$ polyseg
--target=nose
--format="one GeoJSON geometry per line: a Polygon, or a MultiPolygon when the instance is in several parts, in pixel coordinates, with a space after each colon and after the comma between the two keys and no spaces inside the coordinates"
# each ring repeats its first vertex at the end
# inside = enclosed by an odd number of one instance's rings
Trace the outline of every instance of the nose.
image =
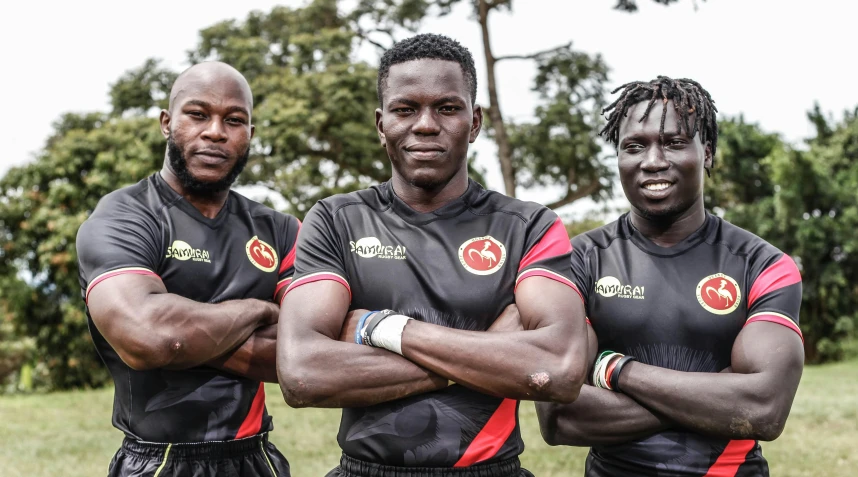
{"type": "Polygon", "coordinates": [[[665,159],[664,150],[661,144],[653,143],[646,152],[642,162],[641,163],[641,169],[650,172],[656,172],[670,168],[670,163],[665,159]]]}
{"type": "Polygon", "coordinates": [[[440,126],[436,116],[435,111],[431,108],[424,108],[419,111],[412,130],[415,134],[428,135],[437,135],[440,131],[440,126]]]}
{"type": "Polygon", "coordinates": [[[227,137],[224,125],[220,118],[212,116],[202,135],[203,138],[216,142],[221,142],[226,141],[227,137]]]}

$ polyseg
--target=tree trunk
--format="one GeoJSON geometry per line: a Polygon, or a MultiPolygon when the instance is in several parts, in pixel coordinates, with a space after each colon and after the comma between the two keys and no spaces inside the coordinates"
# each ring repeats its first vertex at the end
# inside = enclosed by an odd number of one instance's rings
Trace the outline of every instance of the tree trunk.
{"type": "Polygon", "coordinates": [[[498,100],[495,73],[495,64],[496,60],[491,50],[490,39],[488,27],[488,17],[491,7],[487,0],[479,0],[478,9],[478,17],[482,32],[484,51],[487,69],[487,78],[490,104],[488,110],[488,114],[495,132],[495,138],[498,148],[498,156],[504,181],[505,193],[511,197],[515,197],[515,173],[512,163],[512,153],[498,100]]]}

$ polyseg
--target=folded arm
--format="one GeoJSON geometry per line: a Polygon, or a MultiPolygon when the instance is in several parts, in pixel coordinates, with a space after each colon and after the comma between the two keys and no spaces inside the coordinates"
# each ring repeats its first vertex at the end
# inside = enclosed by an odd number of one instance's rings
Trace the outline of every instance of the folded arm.
{"type": "Polygon", "coordinates": [[[168,292],[159,278],[150,275],[123,274],[106,279],[93,288],[88,296],[87,306],[95,325],[123,361],[133,369],[140,370],[159,368],[184,369],[206,364],[242,345],[258,327],[277,323],[278,307],[272,303],[253,299],[236,300],[213,304],[200,303],[168,292]]]}
{"type": "Polygon", "coordinates": [[[801,340],[793,330],[779,324],[761,321],[748,324],[739,334],[732,348],[731,372],[713,373],[693,373],[676,371],[634,362],[629,362],[618,377],[621,391],[656,413],[665,416],[682,427],[704,434],[731,439],[775,440],[783,430],[802,374],[804,354],[801,340]]]}
{"type": "Polygon", "coordinates": [[[411,362],[400,356],[385,350],[339,341],[350,302],[349,291],[339,282],[325,280],[306,284],[289,291],[282,304],[279,332],[281,337],[277,345],[277,369],[280,386],[287,403],[293,407],[362,407],[444,388],[448,385],[448,380],[411,362]]]}
{"type": "MultiPolygon", "coordinates": [[[[586,384],[582,387],[578,400],[569,404],[542,402],[536,402],[536,410],[543,439],[550,445],[586,446],[619,444],[650,435],[668,427],[669,423],[665,418],[658,416],[629,397],[612,391],[586,384]]],[[[588,354],[592,363],[598,351],[598,341],[592,327],[588,325],[588,354]]]]}
{"type": "Polygon", "coordinates": [[[585,378],[587,346],[583,306],[579,297],[570,287],[548,278],[536,276],[523,280],[516,289],[516,302],[524,329],[520,331],[490,333],[458,330],[416,321],[409,321],[402,334],[402,355],[423,367],[460,384],[485,393],[508,398],[568,402],[574,401],[585,378]]]}

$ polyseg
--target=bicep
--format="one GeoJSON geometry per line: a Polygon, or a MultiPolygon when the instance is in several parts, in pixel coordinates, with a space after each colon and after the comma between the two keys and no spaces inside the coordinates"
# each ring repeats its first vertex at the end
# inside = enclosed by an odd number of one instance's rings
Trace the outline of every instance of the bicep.
{"type": "Polygon", "coordinates": [[[731,356],[731,363],[732,373],[751,374],[761,373],[771,385],[773,390],[794,394],[798,386],[803,367],[804,355],[802,340],[797,333],[788,327],[770,322],[760,321],[747,324],[739,334],[733,345],[731,356]]]}
{"type": "Polygon", "coordinates": [[[145,320],[141,319],[145,315],[146,301],[151,295],[168,293],[160,278],[153,274],[140,274],[126,273],[110,277],[99,282],[89,290],[87,298],[87,308],[92,319],[99,331],[114,348],[121,349],[127,344],[134,342],[133,338],[146,330],[141,330],[141,326],[145,327],[145,320]]]}
{"type": "Polygon", "coordinates": [[[521,281],[517,287],[515,293],[516,303],[519,309],[523,326],[527,331],[553,325],[562,324],[575,330],[578,335],[585,337],[586,333],[584,317],[585,313],[582,301],[578,294],[567,284],[542,276],[534,276],[521,281]]]}
{"type": "Polygon", "coordinates": [[[280,315],[280,326],[287,336],[299,336],[309,333],[317,333],[336,340],[340,333],[350,304],[350,294],[348,288],[342,283],[332,280],[321,280],[302,285],[290,290],[283,298],[280,315]]]}

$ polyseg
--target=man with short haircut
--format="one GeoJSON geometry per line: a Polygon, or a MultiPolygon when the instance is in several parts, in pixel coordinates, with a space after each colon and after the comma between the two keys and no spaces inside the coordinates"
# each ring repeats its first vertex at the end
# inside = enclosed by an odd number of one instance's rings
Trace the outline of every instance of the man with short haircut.
{"type": "Polygon", "coordinates": [[[524,450],[517,418],[518,400],[574,401],[586,371],[586,331],[581,299],[572,282],[568,262],[571,250],[564,226],[553,212],[540,205],[515,200],[485,189],[467,177],[467,152],[482,127],[482,109],[475,105],[476,77],[472,55],[456,41],[440,35],[419,35],[396,44],[381,59],[378,80],[380,107],[376,112],[377,132],[392,164],[392,180],[369,189],[323,199],[309,211],[299,238],[295,277],[282,302],[277,370],[284,395],[290,406],[344,407],[338,441],[344,452],[339,466],[329,476],[351,477],[464,476],[509,477],[532,475],[520,467],[518,455],[524,450]],[[501,312],[515,301],[521,316],[501,312]]]}
{"type": "Polygon", "coordinates": [[[230,187],[247,162],[254,129],[251,120],[253,98],[248,83],[240,73],[225,63],[211,62],[193,66],[179,76],[171,89],[169,109],[161,111],[160,128],[168,143],[163,168],[146,179],[105,196],[78,232],[77,245],[81,281],[93,342],[115,381],[113,425],[125,433],[125,440],[110,465],[109,476],[289,476],[289,463],[266,438],[273,424],[266,410],[263,382],[275,382],[276,329],[279,313],[278,301],[293,273],[294,247],[300,222],[230,191],[230,187]]]}
{"type": "Polygon", "coordinates": [[[584,473],[589,477],[618,476],[769,476],[758,440],[775,440],[784,428],[803,368],[802,336],[798,324],[802,292],[799,270],[790,257],[755,235],[706,212],[703,201],[704,175],[713,165],[718,135],[716,109],[708,92],[694,80],[659,77],[653,81],[626,83],[620,97],[605,110],[611,112],[602,134],[617,147],[619,176],[632,210],[610,224],[573,238],[572,268],[575,284],[582,291],[590,324],[590,350],[599,349],[590,384],[583,387],[578,401],[568,405],[541,403],[537,406],[543,436],[552,445],[591,446],[584,473]]]}

